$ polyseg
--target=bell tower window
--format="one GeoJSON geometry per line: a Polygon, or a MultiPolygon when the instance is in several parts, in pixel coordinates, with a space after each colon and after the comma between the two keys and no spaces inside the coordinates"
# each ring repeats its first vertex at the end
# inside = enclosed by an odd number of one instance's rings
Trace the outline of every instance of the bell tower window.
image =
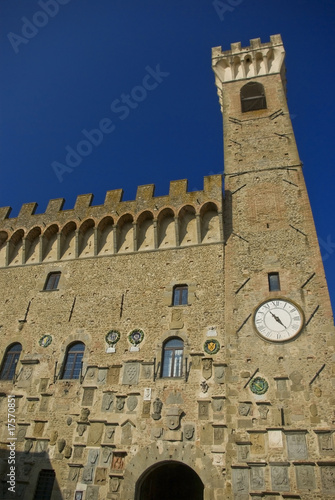
{"type": "Polygon", "coordinates": [[[264,88],[263,85],[257,82],[249,82],[241,88],[240,92],[241,102],[241,106],[242,112],[254,111],[261,109],[265,109],[267,108],[264,88]]]}

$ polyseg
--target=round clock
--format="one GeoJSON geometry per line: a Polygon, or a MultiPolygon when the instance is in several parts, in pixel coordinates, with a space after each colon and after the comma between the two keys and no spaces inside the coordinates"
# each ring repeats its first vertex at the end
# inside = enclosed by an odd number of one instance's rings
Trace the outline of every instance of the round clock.
{"type": "Polygon", "coordinates": [[[267,300],[259,305],[255,310],[253,320],[257,332],[264,340],[275,342],[284,342],[292,339],[299,334],[304,324],[304,316],[301,308],[289,300],[279,298],[275,299],[267,300]]]}

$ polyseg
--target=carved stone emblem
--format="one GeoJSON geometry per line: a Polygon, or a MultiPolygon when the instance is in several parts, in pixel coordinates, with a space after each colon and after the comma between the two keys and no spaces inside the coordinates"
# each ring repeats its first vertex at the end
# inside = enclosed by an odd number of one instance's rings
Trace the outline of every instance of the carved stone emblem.
{"type": "Polygon", "coordinates": [[[188,424],[184,426],[184,435],[187,440],[191,440],[193,438],[194,434],[194,430],[195,430],[193,425],[189,424],[188,424]]]}
{"type": "Polygon", "coordinates": [[[134,411],[137,406],[138,402],[138,398],[136,396],[132,395],[127,398],[127,406],[129,410],[130,411],[134,411]]]}
{"type": "Polygon", "coordinates": [[[80,423],[79,425],[78,423],[77,431],[79,435],[79,436],[83,436],[84,432],[86,431],[86,427],[88,427],[84,424],[80,423]]]}
{"type": "Polygon", "coordinates": [[[99,453],[100,452],[96,449],[93,449],[89,451],[88,459],[88,463],[89,465],[93,465],[97,464],[99,453]]]}
{"type": "Polygon", "coordinates": [[[65,439],[62,438],[58,440],[57,445],[57,446],[59,453],[62,453],[63,449],[64,450],[66,443],[65,439]]]}
{"type": "Polygon", "coordinates": [[[103,449],[101,460],[102,465],[107,466],[105,465],[109,465],[112,455],[112,449],[107,447],[103,449]]]}
{"type": "Polygon", "coordinates": [[[64,454],[65,458],[69,459],[71,457],[72,451],[72,447],[68,445],[66,445],[64,449],[64,454]]]}
{"type": "Polygon", "coordinates": [[[90,414],[90,410],[87,408],[82,408],[80,418],[81,422],[87,422],[88,420],[88,418],[90,414]]]}
{"type": "Polygon", "coordinates": [[[117,477],[112,477],[110,481],[110,488],[112,492],[117,492],[119,488],[120,484],[120,479],[117,477]]]}
{"type": "Polygon", "coordinates": [[[212,407],[214,412],[219,412],[221,411],[223,407],[224,401],[222,398],[216,398],[212,400],[212,407]]]}
{"type": "Polygon", "coordinates": [[[212,376],[212,359],[205,358],[203,359],[202,360],[202,373],[203,377],[207,380],[212,376]]]}
{"type": "Polygon", "coordinates": [[[123,397],[117,397],[116,406],[116,408],[118,412],[122,412],[123,409],[125,404],[125,398],[123,397]]]}
{"type": "Polygon", "coordinates": [[[261,404],[263,405],[258,405],[258,409],[261,419],[267,419],[267,414],[268,416],[269,409],[268,405],[267,405],[261,404]]]}
{"type": "Polygon", "coordinates": [[[200,384],[201,389],[203,393],[206,393],[208,391],[209,387],[208,383],[205,381],[207,380],[203,380],[200,384]]]}
{"type": "Polygon", "coordinates": [[[92,466],[87,466],[83,468],[82,482],[86,483],[90,483],[93,481],[93,477],[94,469],[92,466]]]}
{"type": "Polygon", "coordinates": [[[123,377],[123,384],[126,384],[133,385],[138,383],[139,369],[140,366],[139,363],[127,363],[125,365],[123,377]]]}
{"type": "Polygon", "coordinates": [[[106,411],[110,411],[112,408],[113,403],[114,401],[114,397],[113,393],[104,393],[102,403],[102,410],[106,411]]]}
{"type": "Polygon", "coordinates": [[[272,486],[274,490],[283,491],[288,491],[289,489],[288,467],[284,466],[273,466],[271,469],[272,486]]]}
{"type": "Polygon", "coordinates": [[[158,398],[157,397],[153,403],[154,414],[153,412],[152,417],[155,420],[159,420],[161,417],[161,413],[163,404],[161,400],[158,398]]]}
{"type": "Polygon", "coordinates": [[[222,365],[216,365],[214,368],[214,373],[215,381],[218,383],[223,383],[224,381],[224,366],[222,365]]]}
{"type": "Polygon", "coordinates": [[[242,416],[247,416],[249,414],[251,407],[252,406],[248,403],[240,403],[239,406],[239,414],[242,416]]]}
{"type": "Polygon", "coordinates": [[[167,416],[166,421],[167,425],[170,430],[175,430],[179,428],[180,424],[181,414],[182,416],[182,410],[179,408],[169,408],[167,411],[167,416]]]}
{"type": "Polygon", "coordinates": [[[124,455],[119,454],[114,452],[112,462],[112,467],[110,467],[114,470],[123,470],[124,466],[124,455]]]}

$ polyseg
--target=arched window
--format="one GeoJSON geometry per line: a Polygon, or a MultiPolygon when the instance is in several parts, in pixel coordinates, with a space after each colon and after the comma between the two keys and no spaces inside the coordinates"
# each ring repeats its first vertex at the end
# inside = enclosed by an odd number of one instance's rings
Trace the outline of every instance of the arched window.
{"type": "Polygon", "coordinates": [[[175,337],[167,341],[164,345],[163,350],[162,368],[161,377],[181,377],[183,369],[183,351],[184,345],[183,341],[179,338],[175,337]]]}
{"type": "Polygon", "coordinates": [[[78,379],[80,375],[81,371],[81,364],[85,349],[85,345],[81,342],[77,342],[68,347],[64,362],[61,379],[78,379]]]}
{"type": "Polygon", "coordinates": [[[249,82],[241,88],[240,92],[242,112],[255,111],[253,110],[265,109],[267,108],[265,94],[263,85],[257,82],[249,82]]]}
{"type": "Polygon", "coordinates": [[[22,345],[19,343],[15,343],[7,349],[3,361],[0,374],[0,380],[13,380],[15,375],[16,367],[18,361],[22,350],[22,345]]]}

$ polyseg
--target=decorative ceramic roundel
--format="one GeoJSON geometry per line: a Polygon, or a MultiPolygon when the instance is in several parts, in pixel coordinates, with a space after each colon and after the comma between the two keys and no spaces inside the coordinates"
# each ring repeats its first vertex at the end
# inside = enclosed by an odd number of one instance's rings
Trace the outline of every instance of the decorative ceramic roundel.
{"type": "Polygon", "coordinates": [[[39,345],[44,348],[49,346],[51,344],[52,340],[52,336],[50,335],[45,335],[41,337],[39,341],[39,345]]]}
{"type": "Polygon", "coordinates": [[[220,346],[219,342],[215,339],[209,339],[205,341],[204,345],[204,349],[207,354],[215,354],[219,351],[220,347],[220,346]]]}
{"type": "Polygon", "coordinates": [[[253,379],[250,384],[250,388],[252,392],[258,395],[261,395],[265,393],[268,389],[268,383],[265,379],[260,377],[257,377],[253,379]]]}
{"type": "Polygon", "coordinates": [[[106,342],[110,345],[114,345],[119,341],[120,337],[120,333],[116,330],[111,330],[106,334],[105,338],[106,342]]]}
{"type": "Polygon", "coordinates": [[[303,327],[304,323],[304,317],[303,312],[299,306],[286,299],[277,299],[267,300],[259,305],[254,312],[254,325],[258,334],[265,340],[275,342],[284,342],[292,339],[298,335],[303,327]]]}
{"type": "Polygon", "coordinates": [[[140,329],[134,329],[128,336],[129,341],[134,345],[136,345],[142,342],[144,337],[144,332],[140,329]]]}

